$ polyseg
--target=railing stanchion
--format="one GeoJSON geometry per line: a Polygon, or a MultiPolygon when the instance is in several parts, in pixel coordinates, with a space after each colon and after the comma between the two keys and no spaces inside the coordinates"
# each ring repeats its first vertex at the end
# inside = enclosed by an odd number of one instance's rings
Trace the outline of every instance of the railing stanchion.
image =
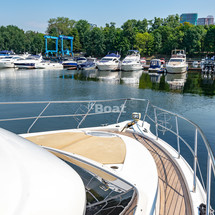
{"type": "Polygon", "coordinates": [[[158,141],[158,126],[157,117],[156,108],[154,108],[155,121],[156,131],[156,138],[158,141]]]}
{"type": "Polygon", "coordinates": [[[193,192],[196,192],[196,174],[197,160],[197,152],[198,138],[198,131],[196,127],[195,134],[195,139],[194,154],[194,164],[193,171],[194,169],[193,182],[193,192]]]}
{"type": "Polygon", "coordinates": [[[206,196],[207,194],[206,199],[206,215],[210,215],[210,201],[211,185],[211,159],[209,154],[208,155],[207,171],[207,185],[206,190],[207,188],[206,196]]]}
{"type": "Polygon", "coordinates": [[[97,102],[92,102],[94,103],[90,104],[89,108],[88,106],[88,111],[87,112],[79,123],[77,127],[78,130],[80,126],[85,119],[89,113],[93,108],[96,103],[97,102]]]}
{"type": "Polygon", "coordinates": [[[179,117],[175,116],[176,124],[176,128],[177,138],[177,142],[178,154],[178,158],[180,158],[180,142],[179,135],[178,122],[178,118],[179,117]]]}
{"type": "Polygon", "coordinates": [[[48,104],[46,106],[42,111],[37,117],[28,129],[27,132],[28,134],[33,126],[44,112],[48,107],[50,104],[50,102],[48,102],[48,104]]]}
{"type": "Polygon", "coordinates": [[[121,109],[117,119],[116,123],[118,123],[121,115],[124,110],[127,100],[128,99],[126,99],[121,107],[121,109]]]}
{"type": "Polygon", "coordinates": [[[146,116],[148,111],[149,103],[150,103],[148,99],[147,105],[145,110],[145,114],[144,114],[142,127],[144,127],[144,124],[146,116]]]}

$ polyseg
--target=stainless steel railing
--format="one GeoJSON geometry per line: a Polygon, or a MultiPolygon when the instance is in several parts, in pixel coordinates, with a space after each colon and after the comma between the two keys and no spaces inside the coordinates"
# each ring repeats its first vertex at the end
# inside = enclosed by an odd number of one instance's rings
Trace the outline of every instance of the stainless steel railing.
{"type": "Polygon", "coordinates": [[[137,106],[140,107],[141,111],[143,114],[143,124],[146,120],[151,124],[155,124],[155,135],[158,140],[159,136],[159,128],[163,129],[163,131],[168,131],[176,137],[178,158],[182,155],[181,146],[181,142],[188,148],[191,153],[193,157],[193,192],[196,192],[197,168],[199,172],[202,185],[205,190],[206,196],[206,214],[209,215],[210,211],[211,182],[212,178],[211,169],[212,168],[213,175],[215,176],[215,159],[211,147],[201,129],[196,124],[182,116],[169,111],[165,110],[154,105],[148,100],[144,99],[128,98],[124,98],[122,99],[117,99],[85,101],[53,101],[31,102],[0,102],[0,106],[3,105],[9,105],[18,104],[22,105],[31,104],[38,104],[45,105],[37,116],[29,117],[12,118],[5,119],[1,119],[0,122],[16,120],[27,120],[31,119],[35,121],[30,125],[27,132],[29,132],[39,119],[50,118],[77,117],[81,117],[77,121],[78,123],[77,128],[79,128],[88,117],[97,116],[103,114],[116,114],[116,118],[115,122],[118,123],[122,117],[123,111],[127,104],[134,102],[138,102],[138,105],[132,107],[132,111],[136,111],[137,106]],[[78,112],[77,111],[71,114],[51,115],[44,115],[44,114],[50,106],[55,104],[85,104],[85,110],[78,112]],[[207,163],[206,186],[204,182],[202,172],[199,164],[197,151],[199,142],[200,142],[199,137],[200,136],[207,150],[207,163]],[[178,119],[185,121],[194,128],[194,150],[190,145],[190,144],[181,136],[178,119]],[[96,104],[117,102],[121,102],[121,109],[113,113],[109,111],[98,112],[92,111],[96,104]],[[168,115],[172,116],[175,120],[175,131],[171,128],[168,127],[165,120],[164,123],[160,123],[158,115],[162,113],[165,117],[168,115]],[[144,110],[141,109],[144,107],[144,110]]]}
{"type": "Polygon", "coordinates": [[[181,154],[180,149],[180,140],[186,145],[192,154],[194,159],[193,164],[193,192],[196,192],[196,179],[197,165],[201,179],[201,182],[204,189],[205,189],[206,195],[206,215],[210,215],[210,207],[211,185],[211,179],[212,181],[211,168],[212,168],[214,176],[215,176],[215,160],[211,147],[202,131],[199,126],[184,117],[158,107],[152,104],[148,100],[147,105],[147,106],[144,117],[144,121],[147,118],[153,123],[155,124],[155,131],[157,140],[158,138],[158,126],[170,132],[176,136],[177,140],[178,153],[178,157],[179,159],[181,154]],[[208,153],[207,160],[208,158],[207,165],[207,171],[206,182],[207,180],[206,189],[204,182],[202,174],[198,160],[197,150],[198,144],[198,134],[200,135],[203,141],[208,153]],[[180,136],[179,131],[178,122],[178,118],[179,118],[187,122],[194,127],[195,131],[194,138],[194,151],[187,142],[180,136]],[[176,128],[176,132],[163,125],[158,123],[157,116],[157,112],[158,110],[164,112],[162,113],[167,113],[175,117],[176,128]],[[154,110],[154,119],[152,119],[148,113],[149,106],[151,106],[154,110]]]}
{"type": "MultiPolygon", "coordinates": [[[[129,211],[125,213],[129,215],[134,215],[136,210],[137,204],[137,203],[131,204],[134,202],[135,198],[138,198],[138,191],[135,186],[122,178],[100,167],[85,160],[74,154],[69,153],[55,149],[48,147],[42,147],[53,153],[57,156],[66,161],[74,165],[76,165],[76,161],[77,162],[84,164],[84,167],[79,167],[87,172],[91,172],[92,176],[91,180],[85,186],[86,192],[88,192],[88,190],[86,187],[89,187],[91,182],[92,178],[97,178],[94,174],[92,170],[92,169],[96,169],[113,177],[117,179],[118,180],[117,184],[113,184],[113,182],[109,181],[108,180],[108,184],[110,184],[115,187],[116,187],[122,191],[115,195],[113,195],[107,194],[103,200],[99,200],[95,197],[96,202],[92,203],[90,203],[86,206],[86,210],[90,210],[93,208],[96,208],[96,214],[102,214],[103,209],[113,200],[117,202],[117,198],[120,201],[115,205],[111,206],[112,210],[118,207],[125,209],[128,207],[129,211]],[[126,206],[120,205],[122,200],[124,196],[126,196],[129,195],[130,201],[126,206]],[[127,189],[121,188],[119,185],[119,181],[127,185],[127,189]],[[97,207],[102,204],[102,207],[97,207]],[[90,167],[88,171],[87,166],[90,167]],[[63,158],[61,158],[61,155],[63,155],[63,158]],[[65,159],[69,157],[69,160],[65,159]]],[[[93,184],[93,188],[95,186],[94,182],[93,184]]],[[[92,215],[92,212],[88,213],[92,215]]],[[[87,211],[86,212],[87,215],[87,211]]]]}

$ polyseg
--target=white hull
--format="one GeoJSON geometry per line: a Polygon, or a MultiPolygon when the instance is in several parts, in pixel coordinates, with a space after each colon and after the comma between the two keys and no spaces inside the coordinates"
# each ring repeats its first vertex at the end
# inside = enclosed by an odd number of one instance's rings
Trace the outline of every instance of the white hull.
{"type": "Polygon", "coordinates": [[[14,68],[15,67],[13,62],[0,62],[0,68],[14,68]]]}
{"type": "Polygon", "coordinates": [[[103,71],[108,70],[106,71],[118,70],[119,69],[119,65],[118,64],[116,65],[117,64],[112,65],[108,64],[110,65],[104,64],[98,64],[97,66],[99,70],[103,71]]]}
{"type": "Polygon", "coordinates": [[[121,70],[126,71],[130,71],[139,70],[143,68],[141,64],[122,64],[121,66],[121,70]]]}
{"type": "Polygon", "coordinates": [[[172,66],[166,65],[167,72],[170,73],[176,74],[181,73],[183,73],[187,71],[187,65],[179,66],[172,66]]]}
{"type": "Polygon", "coordinates": [[[164,71],[163,68],[150,68],[149,67],[148,72],[163,72],[164,71]]]}
{"type": "Polygon", "coordinates": [[[33,65],[15,65],[16,68],[21,69],[35,69],[35,64],[33,65]]]}
{"type": "Polygon", "coordinates": [[[36,64],[35,68],[38,69],[63,69],[63,65],[59,63],[39,63],[37,64],[36,64]]]}

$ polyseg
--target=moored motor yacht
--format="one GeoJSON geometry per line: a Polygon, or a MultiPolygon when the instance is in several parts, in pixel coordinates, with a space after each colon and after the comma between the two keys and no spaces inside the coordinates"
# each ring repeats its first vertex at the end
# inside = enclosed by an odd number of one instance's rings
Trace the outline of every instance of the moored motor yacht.
{"type": "Polygon", "coordinates": [[[28,54],[24,54],[22,55],[15,55],[5,56],[5,57],[0,59],[0,68],[13,68],[15,67],[14,63],[19,62],[21,60],[23,60],[27,58],[28,56],[28,54]]]}
{"type": "MultiPolygon", "coordinates": [[[[2,119],[0,121],[9,122],[16,121],[15,126],[19,121],[23,125],[23,120],[32,120],[32,124],[26,133],[18,135],[0,128],[0,169],[1,173],[0,182],[1,193],[0,198],[1,202],[0,209],[6,215],[11,214],[11,210],[24,215],[33,214],[49,215],[90,214],[103,214],[118,215],[122,214],[135,215],[167,214],[178,215],[188,214],[199,215],[205,210],[206,215],[212,215],[210,197],[215,195],[211,187],[212,177],[215,173],[215,158],[210,146],[201,129],[194,123],[184,117],[152,105],[149,100],[128,98],[122,99],[83,101],[13,102],[0,102],[0,110],[6,110],[4,106],[12,105],[17,111],[17,105],[29,105],[28,110],[36,111],[36,106],[41,109],[38,116],[31,117],[27,116],[18,118],[2,119]],[[55,130],[60,119],[65,120],[65,117],[69,117],[72,129],[55,130]],[[60,104],[72,113],[63,115],[58,113],[60,104]],[[185,128],[190,130],[187,134],[194,136],[194,140],[188,141],[183,134],[185,128]],[[42,131],[35,130],[31,133],[34,128],[35,123],[39,123],[42,118],[42,131]],[[46,126],[51,126],[51,131],[44,131],[44,120],[52,119],[46,126]],[[203,167],[199,163],[202,156],[209,160],[203,167]],[[167,131],[173,135],[169,139],[163,136],[167,131]],[[187,150],[192,153],[187,158],[192,161],[186,160],[187,150]],[[89,122],[92,127],[81,127],[89,122]],[[112,122],[107,125],[100,126],[100,123],[112,122]],[[205,173],[207,185],[204,185],[204,177],[205,173]],[[141,110],[142,114],[137,112],[131,112],[135,110],[141,110]],[[175,139],[176,147],[171,146],[175,139]],[[202,153],[196,153],[199,147],[202,153]],[[51,115],[47,114],[50,107],[51,115]],[[189,123],[185,127],[183,123],[189,123]],[[92,122],[97,123],[92,126],[92,122]],[[46,115],[42,115],[46,111],[46,115]]],[[[25,111],[21,107],[19,111],[25,111]]]]}
{"type": "Polygon", "coordinates": [[[118,54],[113,53],[109,54],[104,57],[98,62],[97,61],[97,66],[99,70],[104,70],[108,71],[113,70],[119,70],[120,68],[120,55],[118,54]]]}
{"type": "Polygon", "coordinates": [[[64,68],[69,69],[76,69],[77,67],[77,62],[72,58],[68,58],[67,60],[67,58],[63,60],[62,64],[64,68]]]}
{"type": "Polygon", "coordinates": [[[166,65],[167,72],[170,73],[182,73],[186,72],[188,68],[188,64],[186,62],[186,55],[184,50],[173,50],[172,53],[171,57],[169,61],[166,65]]]}
{"type": "Polygon", "coordinates": [[[14,63],[15,67],[19,69],[34,69],[36,68],[36,64],[42,61],[43,60],[42,55],[29,55],[28,57],[23,60],[22,59],[18,60],[15,62],[14,63]]]}
{"type": "Polygon", "coordinates": [[[87,57],[87,61],[79,65],[79,69],[86,70],[92,70],[96,69],[97,64],[96,63],[96,58],[90,58],[92,57],[88,58],[87,57]]]}
{"type": "Polygon", "coordinates": [[[164,72],[164,67],[160,59],[152,59],[150,62],[150,66],[148,70],[150,72],[155,72],[160,73],[164,72]]]}
{"type": "Polygon", "coordinates": [[[121,70],[128,71],[138,70],[142,69],[142,66],[140,60],[140,55],[139,51],[135,50],[129,50],[127,55],[124,59],[121,64],[121,70]]]}
{"type": "Polygon", "coordinates": [[[2,50],[4,51],[0,51],[0,59],[7,57],[14,54],[14,52],[6,50],[2,50]]]}
{"type": "Polygon", "coordinates": [[[87,58],[85,57],[79,57],[76,59],[77,65],[78,66],[86,62],[87,62],[87,58]]]}

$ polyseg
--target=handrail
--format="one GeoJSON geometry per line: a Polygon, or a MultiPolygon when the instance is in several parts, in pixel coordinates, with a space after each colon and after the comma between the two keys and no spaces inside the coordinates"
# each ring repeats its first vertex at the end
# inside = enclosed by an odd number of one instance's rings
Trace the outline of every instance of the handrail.
{"type": "MultiPolygon", "coordinates": [[[[156,139],[158,139],[158,126],[160,126],[167,130],[176,135],[177,139],[177,141],[179,137],[187,146],[194,157],[194,163],[193,172],[194,170],[193,179],[193,192],[197,191],[196,190],[196,165],[198,165],[198,167],[200,174],[202,182],[203,187],[205,188],[204,182],[202,178],[202,174],[200,169],[199,167],[197,155],[197,139],[198,133],[199,133],[204,143],[208,153],[207,172],[207,177],[206,182],[207,180],[206,188],[205,193],[206,191],[206,215],[210,215],[210,205],[211,185],[211,177],[212,179],[211,170],[211,166],[215,177],[215,158],[212,149],[200,127],[190,120],[189,120],[182,116],[174,113],[170,111],[165,110],[154,105],[152,105],[149,101],[149,103],[154,110],[154,115],[155,119],[153,121],[151,117],[148,117],[151,121],[155,123],[156,131],[156,139]],[[178,118],[180,118],[184,120],[193,126],[194,126],[195,130],[195,139],[194,152],[191,148],[182,137],[179,136],[177,131],[178,127],[177,120],[176,121],[176,130],[177,134],[173,131],[162,125],[158,123],[157,118],[157,113],[156,109],[161,111],[172,115],[178,118]]],[[[180,155],[180,147],[178,147],[178,155],[180,155]]],[[[147,112],[146,114],[145,112],[146,116],[148,116],[147,112]]]]}
{"type": "MultiPolygon", "coordinates": [[[[102,171],[110,175],[115,177],[125,183],[131,187],[130,189],[125,192],[112,197],[110,197],[99,202],[95,203],[89,205],[89,207],[96,206],[98,204],[102,204],[100,203],[107,202],[109,200],[115,199],[122,196],[123,195],[131,191],[132,190],[134,191],[133,196],[137,196],[139,195],[138,191],[134,185],[117,175],[102,168],[98,166],[87,161],[80,157],[75,154],[72,154],[67,152],[52,148],[44,146],[43,147],[43,148],[51,152],[61,154],[68,157],[85,164],[102,171]]],[[[132,208],[130,212],[134,211],[135,213],[136,207],[138,205],[134,205],[136,206],[132,208]]],[[[109,183],[111,183],[110,181],[109,183]]],[[[115,186],[117,186],[116,184],[115,186]]]]}
{"type": "MultiPolygon", "coordinates": [[[[100,113],[96,113],[91,112],[93,106],[87,109],[86,113],[79,113],[60,115],[49,115],[45,116],[43,114],[47,108],[51,106],[51,104],[78,104],[83,103],[85,104],[90,103],[94,105],[97,103],[114,102],[122,102],[122,107],[120,111],[114,113],[119,113],[116,120],[117,124],[122,114],[123,109],[128,102],[131,101],[143,102],[147,104],[146,105],[142,119],[144,124],[147,118],[155,125],[156,139],[159,135],[158,129],[161,128],[165,130],[170,132],[176,136],[177,140],[177,145],[178,157],[179,159],[181,154],[180,147],[180,140],[186,145],[192,154],[194,158],[193,165],[193,172],[194,170],[193,179],[193,190],[195,193],[196,185],[196,171],[198,167],[200,175],[202,184],[205,190],[207,197],[206,203],[207,205],[207,215],[209,215],[210,196],[211,188],[210,190],[211,184],[211,166],[215,177],[215,157],[210,145],[208,141],[200,127],[196,124],[190,120],[180,115],[156,106],[151,103],[148,99],[124,98],[120,99],[95,100],[75,101],[42,101],[20,102],[0,102],[0,105],[10,105],[17,104],[21,105],[28,104],[46,104],[46,107],[42,109],[42,110],[38,116],[31,117],[27,117],[8,119],[0,119],[0,122],[7,121],[18,120],[35,119],[31,126],[29,128],[28,132],[39,119],[46,118],[69,117],[73,117],[77,116],[82,118],[78,123],[78,128],[88,116],[103,114],[109,114],[114,112],[105,111],[100,113]],[[207,185],[205,186],[198,160],[197,150],[198,144],[198,133],[202,140],[208,153],[207,172],[207,185]],[[190,146],[188,142],[187,142],[180,136],[178,124],[178,118],[192,125],[195,128],[194,151],[190,146]],[[175,119],[176,132],[170,128],[165,125],[160,124],[158,118],[158,111],[161,112],[172,115],[175,119]],[[154,119],[150,116],[149,111],[152,107],[154,115],[154,119]]],[[[143,106],[141,103],[141,107],[143,106]]]]}
{"type": "Polygon", "coordinates": [[[158,107],[154,105],[153,105],[150,103],[152,107],[156,108],[156,109],[161,111],[164,112],[168,113],[172,115],[177,116],[177,117],[182,119],[186,121],[195,127],[196,127],[203,140],[203,142],[204,142],[208,152],[209,152],[210,156],[212,160],[212,165],[214,173],[215,175],[215,159],[213,153],[213,152],[210,145],[207,140],[207,139],[199,126],[190,120],[178,114],[176,114],[170,111],[168,111],[164,109],[158,107]]]}

